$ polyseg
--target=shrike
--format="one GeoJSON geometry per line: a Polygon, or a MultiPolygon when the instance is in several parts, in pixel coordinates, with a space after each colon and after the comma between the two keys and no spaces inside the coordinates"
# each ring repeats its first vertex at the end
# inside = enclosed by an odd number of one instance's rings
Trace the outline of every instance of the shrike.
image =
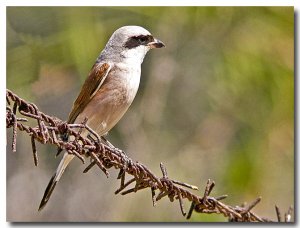
{"type": "MultiPolygon", "coordinates": [[[[74,103],[68,119],[68,123],[82,123],[86,117],[88,125],[101,136],[105,135],[109,130],[113,128],[125,113],[131,104],[137,92],[139,86],[141,71],[141,65],[146,54],[150,49],[157,48],[161,48],[165,46],[161,41],[153,37],[150,32],[143,28],[138,26],[125,26],[118,29],[113,33],[108,42],[93,66],[77,98],[74,103]]],[[[52,192],[67,166],[74,157],[74,155],[65,152],[63,157],[55,173],[52,177],[46,189],[38,210],[42,210],[48,201],[52,192]]],[[[82,132],[82,134],[87,134],[87,132],[82,132]]]]}

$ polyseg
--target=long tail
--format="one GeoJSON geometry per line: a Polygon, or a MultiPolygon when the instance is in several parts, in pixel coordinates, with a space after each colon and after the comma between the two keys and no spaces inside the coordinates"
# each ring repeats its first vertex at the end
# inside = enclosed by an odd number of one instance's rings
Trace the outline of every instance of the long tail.
{"type": "Polygon", "coordinates": [[[66,152],[63,157],[55,173],[52,177],[45,191],[39,207],[38,211],[41,211],[45,206],[50,198],[51,195],[56,185],[56,184],[60,179],[63,173],[70,162],[74,157],[74,155],[69,154],[66,152]]]}

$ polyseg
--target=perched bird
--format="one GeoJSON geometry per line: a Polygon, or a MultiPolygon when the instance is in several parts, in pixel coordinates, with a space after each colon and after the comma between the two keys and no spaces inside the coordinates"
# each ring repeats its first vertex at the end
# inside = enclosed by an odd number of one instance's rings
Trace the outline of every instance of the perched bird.
{"type": "MultiPolygon", "coordinates": [[[[101,137],[113,128],[125,113],[131,104],[137,92],[139,86],[141,71],[141,65],[146,54],[151,49],[165,47],[164,43],[152,36],[148,30],[138,26],[125,26],[116,30],[112,35],[90,71],[89,75],[84,83],[78,96],[74,103],[68,119],[68,123],[82,123],[87,117],[87,125],[97,132],[101,137]]],[[[66,167],[75,156],[66,152],[65,153],[55,173],[52,177],[46,189],[39,207],[39,211],[45,207],[57,183],[61,177],[66,167]]],[[[82,134],[88,134],[83,131],[82,134]]]]}

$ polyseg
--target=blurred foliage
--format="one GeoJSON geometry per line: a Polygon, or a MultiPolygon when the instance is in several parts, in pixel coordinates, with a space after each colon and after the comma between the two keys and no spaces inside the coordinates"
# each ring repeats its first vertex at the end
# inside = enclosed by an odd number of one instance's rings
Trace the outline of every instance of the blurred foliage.
{"type": "MultiPolygon", "coordinates": [[[[142,66],[142,76],[140,89],[132,106],[122,120],[111,132],[109,137],[115,145],[125,149],[132,158],[140,161],[159,174],[159,162],[164,162],[168,169],[169,176],[197,185],[202,189],[209,177],[217,182],[213,194],[228,194],[227,203],[235,205],[253,200],[260,195],[263,199],[255,211],[262,216],[275,218],[274,203],[285,210],[294,202],[294,13],[293,7],[7,7],[7,87],[25,99],[36,103],[44,112],[66,119],[72,104],[90,68],[114,30],[124,25],[141,25],[165,43],[166,48],[149,52],[142,66]]],[[[55,148],[39,146],[40,167],[35,169],[30,158],[29,139],[20,135],[17,154],[7,153],[7,220],[12,221],[185,221],[176,205],[171,204],[166,200],[158,203],[156,208],[152,208],[150,192],[123,197],[113,195],[116,186],[114,175],[108,180],[96,169],[92,173],[84,175],[79,161],[73,163],[58,185],[49,204],[42,213],[37,213],[37,208],[47,183],[58,163],[54,158],[55,148]],[[28,206],[25,212],[19,207],[20,203],[28,206]]],[[[226,221],[220,216],[193,214],[192,221],[226,221]]]]}

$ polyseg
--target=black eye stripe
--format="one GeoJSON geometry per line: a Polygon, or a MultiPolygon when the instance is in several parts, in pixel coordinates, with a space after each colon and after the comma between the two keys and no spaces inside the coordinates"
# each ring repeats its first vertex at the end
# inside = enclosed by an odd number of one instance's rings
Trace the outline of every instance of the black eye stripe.
{"type": "Polygon", "coordinates": [[[136,36],[128,38],[128,39],[124,46],[127,48],[131,49],[132,48],[136,47],[140,45],[145,45],[149,43],[150,42],[154,41],[154,40],[153,36],[149,35],[139,35],[141,36],[136,36]]]}
{"type": "Polygon", "coordinates": [[[141,43],[148,43],[154,40],[152,36],[151,35],[143,36],[145,35],[141,35],[136,37],[135,38],[141,43]]]}
{"type": "Polygon", "coordinates": [[[134,39],[138,41],[139,42],[143,43],[150,42],[151,36],[147,35],[148,36],[143,35],[139,35],[141,36],[136,36],[131,38],[134,39]]]}

